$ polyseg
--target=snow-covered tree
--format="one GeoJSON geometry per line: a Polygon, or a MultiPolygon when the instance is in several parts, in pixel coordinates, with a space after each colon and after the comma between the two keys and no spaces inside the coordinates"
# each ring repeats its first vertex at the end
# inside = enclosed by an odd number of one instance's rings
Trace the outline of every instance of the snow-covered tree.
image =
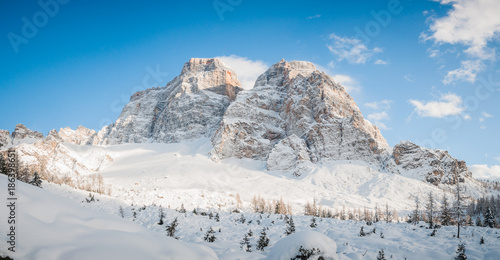
{"type": "Polygon", "coordinates": [[[252,246],[251,246],[249,237],[253,236],[253,234],[251,230],[246,234],[245,234],[243,239],[240,243],[241,247],[241,249],[246,251],[247,252],[252,252],[252,246]]]}
{"type": "Polygon", "coordinates": [[[411,216],[411,222],[416,224],[417,223],[420,221],[420,201],[418,197],[415,197],[415,208],[411,216]]]}
{"type": "Polygon", "coordinates": [[[429,228],[433,228],[434,226],[435,205],[435,202],[434,197],[432,192],[431,191],[428,195],[428,200],[426,205],[427,221],[429,225],[429,228]]]}
{"type": "Polygon", "coordinates": [[[463,221],[464,213],[464,208],[462,202],[463,199],[460,193],[461,189],[459,184],[459,180],[456,174],[456,199],[454,203],[453,210],[453,214],[454,214],[457,225],[457,238],[460,238],[460,227],[463,221]]]}
{"type": "Polygon", "coordinates": [[[294,222],[292,217],[288,218],[288,216],[286,216],[285,221],[287,225],[287,227],[285,233],[287,236],[295,232],[295,227],[294,222]]]}
{"type": "Polygon", "coordinates": [[[266,228],[263,228],[263,229],[260,234],[261,234],[257,243],[256,249],[262,251],[264,251],[265,247],[269,246],[270,240],[267,236],[266,231],[265,233],[266,228]]]}
{"type": "Polygon", "coordinates": [[[167,233],[168,236],[176,238],[175,237],[175,233],[177,229],[178,224],[178,220],[177,217],[169,224],[171,225],[167,225],[166,229],[167,233]]]}
{"type": "Polygon", "coordinates": [[[163,220],[164,216],[164,212],[162,206],[160,206],[159,211],[159,215],[160,221],[159,219],[158,225],[162,225],[164,224],[163,220]]]}
{"type": "Polygon", "coordinates": [[[385,257],[384,250],[382,249],[380,250],[379,251],[377,256],[377,260],[383,260],[387,259],[385,257]]]}
{"type": "Polygon", "coordinates": [[[489,205],[485,208],[484,215],[484,225],[491,228],[495,227],[495,218],[494,216],[490,205],[489,205]]]}
{"type": "Polygon", "coordinates": [[[316,228],[317,227],[316,218],[313,216],[311,220],[310,228],[311,227],[312,228],[316,228]]]}
{"type": "Polygon", "coordinates": [[[120,206],[119,209],[119,213],[122,218],[124,218],[124,210],[122,206],[120,206]]]}
{"type": "Polygon", "coordinates": [[[441,224],[446,226],[451,224],[452,216],[450,206],[446,195],[444,194],[443,194],[441,210],[441,217],[440,215],[441,224]]]}
{"type": "Polygon", "coordinates": [[[38,173],[36,172],[35,172],[32,179],[29,183],[30,184],[37,187],[41,187],[42,181],[38,173]]]}
{"type": "Polygon", "coordinates": [[[214,218],[217,223],[218,221],[219,223],[220,219],[219,213],[216,213],[215,218],[214,218]]]}
{"type": "Polygon", "coordinates": [[[204,240],[210,243],[215,242],[216,238],[214,234],[215,234],[215,232],[212,228],[211,226],[205,235],[204,240]]]}
{"type": "Polygon", "coordinates": [[[465,253],[466,251],[465,245],[464,243],[460,243],[458,247],[456,252],[457,254],[455,258],[457,260],[467,260],[467,257],[465,253]]]}

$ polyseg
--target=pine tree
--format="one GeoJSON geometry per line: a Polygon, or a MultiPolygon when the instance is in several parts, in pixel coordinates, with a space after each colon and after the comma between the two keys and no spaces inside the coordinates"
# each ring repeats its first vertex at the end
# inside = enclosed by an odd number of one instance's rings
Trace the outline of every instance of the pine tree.
{"type": "Polygon", "coordinates": [[[427,220],[429,225],[429,228],[433,228],[434,226],[434,225],[435,205],[433,193],[431,191],[428,195],[428,201],[426,205],[427,216],[427,220]]]}
{"type": "Polygon", "coordinates": [[[215,217],[215,221],[218,222],[220,221],[220,218],[219,213],[216,213],[215,217]]]}
{"type": "Polygon", "coordinates": [[[120,206],[119,209],[119,213],[122,218],[124,218],[124,210],[122,206],[120,206]]]}
{"type": "Polygon", "coordinates": [[[480,244],[484,244],[485,243],[484,238],[485,237],[481,237],[480,242],[480,244]]]}
{"type": "Polygon", "coordinates": [[[458,247],[456,252],[457,254],[458,255],[454,258],[457,260],[467,260],[467,258],[466,253],[465,255],[466,249],[464,243],[460,243],[458,247]]]}
{"type": "Polygon", "coordinates": [[[210,228],[205,235],[204,240],[210,243],[215,242],[216,238],[214,234],[215,234],[215,232],[212,228],[211,226],[210,228]]]}
{"type": "Polygon", "coordinates": [[[383,260],[387,259],[385,257],[384,251],[382,248],[378,253],[377,260],[383,260]]]}
{"type": "Polygon", "coordinates": [[[37,187],[41,187],[42,181],[38,173],[36,172],[35,172],[32,179],[29,183],[30,184],[37,187]]]}
{"type": "Polygon", "coordinates": [[[245,250],[247,252],[252,252],[251,246],[249,238],[253,236],[253,233],[250,229],[249,232],[246,234],[245,235],[243,239],[240,243],[241,247],[241,249],[245,250]]]}
{"type": "Polygon", "coordinates": [[[158,225],[162,225],[164,224],[163,220],[164,216],[163,208],[160,206],[159,212],[159,216],[160,220],[159,219],[158,225]]]}
{"type": "Polygon", "coordinates": [[[495,219],[490,205],[489,205],[485,208],[484,217],[484,225],[491,228],[495,227],[495,219]]]}
{"type": "Polygon", "coordinates": [[[265,233],[266,228],[263,228],[263,229],[260,234],[261,234],[259,238],[258,243],[256,247],[257,250],[264,251],[265,247],[267,247],[269,244],[270,240],[267,236],[266,231],[265,233]]]}
{"type": "Polygon", "coordinates": [[[178,221],[177,216],[171,223],[171,224],[166,227],[167,235],[171,237],[174,237],[175,239],[175,235],[176,229],[178,225],[178,221]]]}
{"type": "Polygon", "coordinates": [[[456,185],[456,199],[454,203],[453,212],[454,213],[457,224],[457,238],[460,238],[460,227],[462,223],[464,214],[464,209],[462,203],[462,197],[460,193],[461,187],[460,189],[458,175],[459,174],[455,173],[456,185]]]}
{"type": "Polygon", "coordinates": [[[288,218],[288,216],[286,220],[285,218],[286,225],[287,223],[287,227],[285,233],[287,236],[295,232],[295,227],[294,222],[292,217],[288,218]]]}
{"type": "Polygon", "coordinates": [[[364,227],[361,227],[359,234],[360,237],[362,237],[366,236],[366,233],[364,231],[364,227]]]}
{"type": "Polygon", "coordinates": [[[184,208],[184,204],[181,204],[181,207],[179,211],[181,213],[186,213],[186,209],[184,208]]]}
{"type": "Polygon", "coordinates": [[[440,218],[441,220],[441,224],[447,226],[451,224],[451,218],[452,218],[448,200],[445,194],[443,194],[442,205],[441,210],[441,214],[440,218]]]}
{"type": "Polygon", "coordinates": [[[412,214],[412,215],[411,219],[412,223],[417,224],[420,220],[420,201],[418,197],[415,197],[415,208],[412,214]]]}
{"type": "Polygon", "coordinates": [[[311,227],[312,228],[316,228],[317,227],[316,218],[313,216],[311,220],[310,228],[311,227]]]}

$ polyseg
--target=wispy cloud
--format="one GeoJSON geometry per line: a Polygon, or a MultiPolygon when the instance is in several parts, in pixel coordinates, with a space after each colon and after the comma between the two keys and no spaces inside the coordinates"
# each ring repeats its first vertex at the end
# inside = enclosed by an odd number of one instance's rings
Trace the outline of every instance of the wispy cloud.
{"type": "Polygon", "coordinates": [[[319,14],[315,14],[317,15],[310,16],[305,19],[311,20],[309,19],[316,19],[321,17],[321,15],[319,14]]]}
{"type": "Polygon", "coordinates": [[[473,83],[475,82],[477,74],[483,69],[483,62],[479,60],[466,60],[461,62],[461,67],[457,69],[450,71],[447,72],[447,74],[443,80],[443,82],[445,85],[458,81],[467,81],[473,83]]]}
{"type": "Polygon", "coordinates": [[[480,129],[484,130],[488,127],[485,124],[486,119],[493,117],[494,116],[490,114],[483,111],[480,116],[478,120],[478,121],[483,124],[481,126],[480,124],[480,129]]]}
{"type": "Polygon", "coordinates": [[[367,103],[365,103],[364,106],[371,109],[376,111],[367,115],[367,119],[376,125],[381,129],[387,130],[390,127],[387,127],[386,122],[390,120],[390,117],[388,113],[391,107],[392,100],[380,100],[382,101],[378,101],[367,103]]]}
{"type": "Polygon", "coordinates": [[[245,57],[241,57],[236,55],[231,55],[229,56],[223,56],[215,57],[219,59],[235,71],[242,85],[242,88],[247,89],[251,89],[254,85],[257,78],[269,68],[269,65],[262,61],[258,60],[251,60],[245,57]]]}
{"type": "Polygon", "coordinates": [[[452,93],[447,93],[449,94],[442,95],[439,100],[435,101],[427,101],[409,100],[409,103],[414,106],[414,110],[418,115],[422,117],[441,118],[448,116],[457,115],[461,114],[465,109],[462,104],[462,98],[452,93]]]}
{"type": "Polygon", "coordinates": [[[472,173],[472,177],[476,178],[477,179],[487,179],[493,181],[499,181],[500,179],[500,165],[494,165],[490,166],[486,165],[472,165],[468,168],[472,173]]]}
{"type": "Polygon", "coordinates": [[[405,80],[411,83],[414,83],[415,81],[414,77],[410,74],[406,74],[404,77],[405,80]]]}
{"type": "Polygon", "coordinates": [[[347,75],[335,74],[337,75],[333,75],[333,80],[341,84],[345,89],[348,93],[358,92],[362,89],[361,88],[356,80],[351,77],[347,75]]]}
{"type": "MultiPolygon", "coordinates": [[[[444,85],[456,81],[463,81],[474,82],[478,73],[484,69],[481,62],[485,60],[496,60],[495,48],[489,48],[487,43],[498,40],[500,33],[500,16],[497,14],[500,9],[500,1],[488,0],[434,0],[439,2],[443,5],[451,5],[451,9],[445,16],[438,18],[434,17],[430,17],[430,28],[427,32],[422,33],[421,37],[425,40],[431,40],[438,46],[445,44],[455,45],[458,44],[466,47],[465,53],[470,59],[462,61],[460,68],[455,69],[448,72],[443,81],[444,85]]],[[[430,54],[431,58],[439,55],[439,50],[433,49],[430,54]]]]}
{"type": "Polygon", "coordinates": [[[374,64],[377,65],[386,65],[390,62],[386,61],[382,60],[383,59],[379,59],[375,61],[374,64]]]}
{"type": "Polygon", "coordinates": [[[388,99],[384,100],[378,101],[366,103],[363,105],[371,109],[376,110],[387,110],[391,108],[391,104],[393,101],[391,100],[386,100],[388,99]]]}
{"type": "Polygon", "coordinates": [[[370,49],[359,39],[355,38],[343,37],[338,36],[335,34],[331,34],[329,38],[332,40],[332,43],[327,45],[330,52],[336,56],[338,61],[346,60],[348,62],[352,64],[365,64],[371,57],[377,53],[381,53],[383,50],[377,47],[370,49]]]}

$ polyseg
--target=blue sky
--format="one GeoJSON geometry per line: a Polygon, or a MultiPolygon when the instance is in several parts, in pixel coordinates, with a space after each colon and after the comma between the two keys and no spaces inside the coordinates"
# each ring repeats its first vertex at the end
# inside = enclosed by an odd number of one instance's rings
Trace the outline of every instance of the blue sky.
{"type": "Polygon", "coordinates": [[[0,128],[12,131],[17,123],[22,123],[31,129],[47,134],[50,130],[68,126],[75,129],[79,124],[97,130],[115,120],[133,92],[152,86],[163,86],[180,72],[183,63],[192,57],[221,57],[238,72],[242,81],[249,82],[269,66],[281,59],[311,61],[346,86],[367,119],[379,126],[391,146],[405,139],[427,147],[449,150],[451,155],[464,160],[470,165],[477,165],[476,171],[500,173],[500,105],[500,70],[495,52],[499,48],[500,22],[498,1],[472,0],[412,1],[408,0],[360,1],[253,1],[246,0],[170,1],[135,1],[105,2],[73,0],[43,0],[38,1],[0,1],[0,46],[2,61],[0,69],[0,107],[3,112],[0,128]]]}

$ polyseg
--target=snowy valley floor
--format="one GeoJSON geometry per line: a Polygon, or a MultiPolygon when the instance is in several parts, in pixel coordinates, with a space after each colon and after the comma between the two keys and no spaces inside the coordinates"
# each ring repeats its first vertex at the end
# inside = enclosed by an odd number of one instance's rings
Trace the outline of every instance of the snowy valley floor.
{"type": "MultiPolygon", "coordinates": [[[[46,184],[44,190],[18,182],[19,202],[18,217],[19,221],[18,228],[20,232],[17,237],[18,249],[17,259],[92,259],[164,259],[167,255],[175,259],[266,259],[275,244],[285,237],[286,225],[282,215],[267,214],[243,213],[246,222],[239,221],[241,214],[219,211],[220,221],[190,212],[182,213],[169,209],[165,209],[165,225],[158,225],[159,215],[159,206],[131,206],[122,200],[102,195],[95,195],[96,201],[87,204],[88,192],[73,189],[63,185],[46,184]],[[255,250],[256,241],[264,227],[270,240],[270,244],[263,252],[255,250]],[[172,222],[177,217],[179,222],[176,234],[179,240],[168,238],[164,227],[172,222]],[[240,242],[251,229],[254,235],[250,239],[253,252],[245,252],[240,249],[240,242]],[[215,232],[216,240],[212,243],[205,242],[203,238],[211,226],[215,232]],[[121,205],[124,210],[124,220],[120,216],[119,209],[121,205]]],[[[456,227],[441,227],[434,237],[429,236],[432,230],[405,223],[389,223],[379,222],[369,226],[362,222],[332,219],[317,219],[317,225],[314,229],[310,227],[311,216],[293,216],[297,232],[314,230],[325,235],[324,241],[317,241],[324,247],[331,246],[337,253],[340,259],[376,259],[379,250],[384,249],[386,259],[453,259],[458,245],[461,241],[465,243],[469,259],[497,259],[500,255],[500,235],[498,229],[471,227],[463,228],[460,239],[452,237],[456,232],[456,227]],[[358,236],[362,226],[366,232],[376,229],[376,233],[363,237],[358,236]],[[480,245],[481,236],[486,244],[480,245]]],[[[284,255],[297,248],[280,245],[278,249],[284,255]]],[[[7,231],[7,224],[2,220],[0,227],[3,234],[7,231]]],[[[6,186],[7,182],[5,176],[0,176],[0,185],[6,186]]],[[[1,243],[0,252],[7,252],[6,243],[1,243]]],[[[2,207],[0,216],[6,216],[6,209],[2,207]]]]}

